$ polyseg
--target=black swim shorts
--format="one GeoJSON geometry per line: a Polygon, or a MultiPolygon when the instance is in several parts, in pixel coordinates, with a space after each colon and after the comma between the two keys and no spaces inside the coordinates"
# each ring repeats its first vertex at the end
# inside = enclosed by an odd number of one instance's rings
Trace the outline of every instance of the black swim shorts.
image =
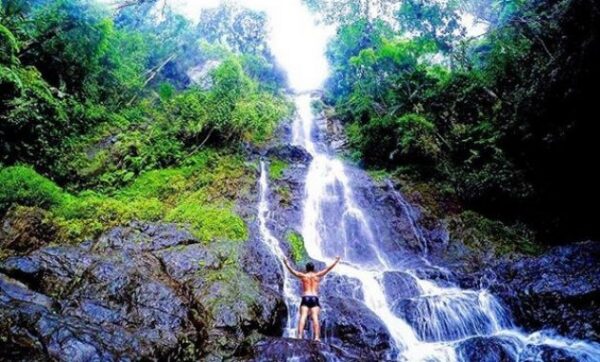
{"type": "Polygon", "coordinates": [[[319,300],[317,296],[302,296],[302,298],[300,306],[305,306],[309,308],[320,307],[319,300]]]}

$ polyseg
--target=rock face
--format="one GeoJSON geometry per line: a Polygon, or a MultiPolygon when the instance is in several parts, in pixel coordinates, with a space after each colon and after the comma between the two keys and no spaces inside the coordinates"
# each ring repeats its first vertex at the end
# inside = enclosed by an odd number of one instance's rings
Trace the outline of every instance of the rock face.
{"type": "Polygon", "coordinates": [[[387,360],[396,353],[394,345],[388,332],[382,321],[360,301],[344,295],[339,295],[322,300],[323,312],[321,316],[321,327],[324,340],[356,355],[361,356],[363,360],[387,360]]]}
{"type": "Polygon", "coordinates": [[[600,254],[600,242],[585,242],[556,248],[539,257],[524,258],[515,262],[502,262],[496,268],[497,279],[491,286],[491,290],[502,298],[511,308],[517,324],[531,330],[546,328],[557,329],[561,334],[578,338],[598,341],[600,337],[600,303],[600,254]]]}
{"type": "Polygon", "coordinates": [[[9,210],[0,226],[0,258],[3,252],[6,255],[11,255],[27,253],[47,244],[52,240],[54,232],[53,227],[45,221],[47,212],[45,210],[33,207],[16,206],[9,210]]]}
{"type": "Polygon", "coordinates": [[[238,246],[230,243],[200,244],[189,232],[167,224],[134,224],[109,231],[96,241],[74,246],[45,247],[23,256],[9,257],[0,263],[0,339],[7,348],[0,349],[0,360],[44,360],[49,359],[72,361],[143,359],[218,360],[234,355],[239,347],[258,334],[281,335],[285,306],[280,296],[272,290],[264,290],[261,283],[238,268],[237,258],[238,246]]]}
{"type": "Polygon", "coordinates": [[[261,341],[253,346],[250,350],[248,356],[244,357],[243,361],[270,362],[290,361],[301,362],[312,362],[361,361],[365,360],[360,356],[351,354],[339,348],[329,344],[305,340],[301,340],[285,338],[269,338],[261,341]]]}
{"type": "Polygon", "coordinates": [[[281,145],[274,146],[267,151],[267,156],[272,157],[276,157],[286,161],[290,163],[297,163],[308,164],[312,160],[312,156],[303,148],[296,146],[288,144],[279,144],[281,145]]]}
{"type": "Polygon", "coordinates": [[[418,296],[420,292],[419,288],[414,278],[407,273],[395,271],[384,272],[383,279],[383,284],[385,288],[386,296],[388,304],[392,305],[399,299],[413,298],[418,296]]]}

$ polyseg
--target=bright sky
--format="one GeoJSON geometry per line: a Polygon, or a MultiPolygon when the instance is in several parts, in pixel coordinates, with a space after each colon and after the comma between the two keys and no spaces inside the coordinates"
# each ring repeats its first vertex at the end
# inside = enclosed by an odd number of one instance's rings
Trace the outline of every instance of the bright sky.
{"type": "MultiPolygon", "coordinates": [[[[300,0],[238,0],[237,3],[248,8],[265,11],[269,19],[270,33],[270,46],[279,63],[287,71],[290,86],[297,91],[319,89],[328,75],[329,69],[327,61],[324,54],[328,40],[334,33],[334,28],[317,25],[313,16],[300,0]]],[[[192,20],[196,22],[202,9],[218,6],[221,1],[217,0],[168,0],[170,4],[192,20]]]]}

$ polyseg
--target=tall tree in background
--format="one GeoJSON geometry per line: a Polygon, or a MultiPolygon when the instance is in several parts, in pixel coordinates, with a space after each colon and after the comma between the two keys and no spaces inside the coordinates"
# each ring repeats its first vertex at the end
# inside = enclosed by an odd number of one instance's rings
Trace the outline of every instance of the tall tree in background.
{"type": "Polygon", "coordinates": [[[303,0],[308,7],[319,15],[322,22],[329,24],[339,25],[351,23],[358,19],[365,19],[372,20],[376,18],[385,19],[389,19],[393,14],[399,3],[393,0],[303,0]]]}
{"type": "Polygon", "coordinates": [[[236,52],[250,54],[263,54],[268,51],[267,40],[267,22],[266,13],[239,7],[230,3],[225,3],[215,8],[203,10],[198,23],[198,33],[201,37],[209,42],[223,45],[236,52]]]}

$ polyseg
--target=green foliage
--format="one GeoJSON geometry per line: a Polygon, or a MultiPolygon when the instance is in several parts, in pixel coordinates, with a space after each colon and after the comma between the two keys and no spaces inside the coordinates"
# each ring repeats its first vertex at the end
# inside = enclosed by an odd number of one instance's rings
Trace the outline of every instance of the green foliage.
{"type": "Polygon", "coordinates": [[[261,54],[267,51],[267,36],[266,25],[267,19],[265,13],[233,5],[229,3],[210,9],[206,9],[202,11],[198,25],[198,31],[200,36],[212,43],[219,43],[230,48],[236,52],[248,54],[261,54]]]}
{"type": "Polygon", "coordinates": [[[96,237],[109,228],[136,220],[176,222],[187,225],[198,238],[206,242],[226,239],[237,242],[249,237],[245,223],[234,211],[236,199],[250,192],[256,172],[236,153],[243,144],[265,142],[270,138],[279,120],[291,112],[291,107],[281,94],[286,80],[266,45],[265,14],[242,8],[228,8],[229,13],[207,12],[198,28],[166,6],[159,14],[149,2],[126,6],[113,13],[97,2],[74,0],[22,2],[9,0],[0,5],[0,165],[32,164],[43,176],[27,166],[12,166],[0,170],[0,214],[13,205],[32,205],[47,209],[47,219],[56,229],[58,242],[72,242],[96,237]],[[196,87],[190,78],[190,69],[217,64],[208,74],[209,86],[196,87]],[[50,179],[63,186],[65,192],[50,179]]]}
{"type": "Polygon", "coordinates": [[[210,241],[216,238],[238,241],[247,240],[248,234],[244,221],[232,211],[227,208],[222,208],[208,207],[196,204],[189,203],[185,203],[172,210],[166,217],[166,221],[190,224],[192,233],[201,240],[210,241]]]}
{"type": "Polygon", "coordinates": [[[592,164],[594,125],[586,114],[594,114],[592,95],[600,77],[596,66],[599,37],[590,30],[600,16],[598,10],[589,11],[590,1],[525,2],[521,1],[441,2],[413,0],[402,2],[396,17],[398,28],[376,21],[359,20],[343,22],[326,52],[334,70],[327,84],[326,101],[345,123],[353,158],[362,160],[367,167],[405,172],[414,178],[449,184],[465,205],[487,216],[511,221],[516,218],[535,227],[543,238],[559,240],[566,236],[587,238],[598,233],[591,228],[593,221],[586,212],[572,212],[581,209],[576,200],[588,199],[591,206],[600,201],[600,194],[583,167],[576,166],[575,161],[592,164]],[[489,22],[490,29],[483,36],[472,39],[465,38],[457,16],[464,11],[489,22]],[[578,197],[561,198],[565,191],[577,193],[578,197]]]}
{"type": "MultiPolygon", "coordinates": [[[[291,108],[279,94],[284,81],[264,43],[259,40],[261,51],[240,54],[205,52],[198,45],[199,30],[184,18],[165,8],[159,20],[148,5],[135,10],[127,6],[113,20],[105,8],[93,2],[77,0],[62,0],[54,2],[39,2],[22,7],[2,2],[0,37],[3,49],[0,64],[0,162],[11,164],[18,162],[29,163],[61,183],[70,182],[69,188],[100,187],[106,190],[122,187],[144,171],[176,165],[196,150],[208,145],[235,148],[242,142],[263,142],[269,138],[276,124],[291,108]],[[210,59],[221,64],[212,73],[212,87],[200,90],[189,85],[188,69],[205,63],[210,59]]],[[[240,16],[235,29],[240,52],[265,33],[261,24],[249,26],[252,19],[259,21],[260,14],[238,8],[240,16]]],[[[204,40],[215,38],[209,29],[201,34],[204,40]]]]}
{"type": "Polygon", "coordinates": [[[358,17],[360,19],[371,20],[375,17],[386,18],[392,16],[396,6],[396,1],[390,0],[381,0],[377,1],[365,0],[302,0],[308,7],[319,15],[322,22],[335,25],[344,24],[355,21],[358,17]]]}
{"type": "Polygon", "coordinates": [[[466,211],[452,218],[448,225],[452,237],[463,241],[469,247],[478,250],[486,250],[500,256],[517,253],[532,255],[538,254],[542,251],[541,247],[533,242],[534,238],[530,231],[523,225],[519,224],[512,226],[507,226],[501,222],[488,219],[472,211],[466,211]]]}
{"type": "Polygon", "coordinates": [[[75,195],[63,192],[56,184],[25,166],[14,166],[0,170],[0,179],[4,186],[0,192],[0,212],[4,212],[12,205],[39,206],[50,210],[50,220],[57,228],[59,241],[69,242],[98,236],[102,232],[112,227],[126,224],[134,220],[176,222],[190,226],[192,232],[201,240],[207,242],[217,239],[225,239],[239,241],[247,239],[248,233],[245,223],[233,210],[233,200],[251,187],[252,180],[247,175],[251,171],[238,156],[219,155],[213,151],[204,151],[189,158],[184,166],[177,168],[154,170],[147,172],[133,180],[130,185],[108,194],[91,191],[85,191],[75,195]]]}
{"type": "Polygon", "coordinates": [[[15,37],[10,30],[1,24],[0,25],[0,64],[11,64],[16,62],[15,56],[19,50],[19,45],[15,37]]]}
{"type": "Polygon", "coordinates": [[[0,136],[2,140],[2,151],[0,160],[10,164],[16,161],[25,161],[40,165],[49,163],[58,151],[56,146],[64,135],[69,133],[70,126],[67,121],[67,113],[65,109],[65,103],[56,98],[48,84],[43,80],[39,72],[35,68],[7,67],[0,65],[0,87],[2,91],[0,95],[0,136]]]}
{"type": "Polygon", "coordinates": [[[402,156],[416,158],[414,159],[434,160],[439,156],[441,145],[436,135],[436,129],[435,125],[419,114],[405,114],[397,120],[397,128],[399,131],[398,145],[402,156]]]}
{"type": "Polygon", "coordinates": [[[79,240],[96,236],[107,229],[113,227],[127,224],[132,220],[153,221],[158,221],[162,219],[165,212],[163,204],[157,199],[150,198],[146,199],[120,199],[99,194],[89,191],[76,196],[67,196],[60,206],[51,209],[54,221],[59,227],[59,239],[66,241],[79,240]]]}
{"type": "Polygon", "coordinates": [[[25,166],[13,166],[0,169],[0,201],[0,214],[4,213],[11,205],[16,203],[27,206],[36,206],[45,208],[54,206],[60,204],[65,197],[62,190],[55,184],[51,181],[35,172],[31,167],[25,166]]]}
{"type": "Polygon", "coordinates": [[[287,163],[279,159],[272,159],[269,164],[269,175],[271,179],[276,180],[281,180],[285,171],[289,166],[287,163]]]}
{"type": "Polygon", "coordinates": [[[244,70],[251,78],[258,82],[260,89],[275,94],[276,94],[285,88],[287,79],[284,71],[276,65],[273,61],[269,61],[270,55],[263,57],[250,54],[243,54],[240,59],[244,70]]]}
{"type": "Polygon", "coordinates": [[[292,256],[296,264],[302,263],[304,261],[308,259],[308,255],[304,245],[304,241],[302,235],[292,230],[286,233],[286,240],[287,240],[291,250],[292,256]]]}
{"type": "Polygon", "coordinates": [[[32,11],[33,29],[29,35],[35,40],[27,47],[20,56],[24,63],[36,66],[49,83],[56,87],[60,87],[74,93],[83,93],[91,75],[100,71],[101,60],[107,51],[110,34],[114,31],[111,20],[105,18],[99,9],[83,1],[61,0],[50,2],[44,6],[36,6],[32,11]],[[54,56],[60,52],[60,57],[54,56]]]}
{"type": "Polygon", "coordinates": [[[450,51],[453,47],[464,35],[465,31],[464,27],[460,23],[460,15],[461,5],[459,1],[452,1],[438,2],[423,0],[405,0],[401,4],[397,14],[398,23],[403,31],[411,33],[430,40],[434,41],[440,50],[446,52],[450,51]]]}

